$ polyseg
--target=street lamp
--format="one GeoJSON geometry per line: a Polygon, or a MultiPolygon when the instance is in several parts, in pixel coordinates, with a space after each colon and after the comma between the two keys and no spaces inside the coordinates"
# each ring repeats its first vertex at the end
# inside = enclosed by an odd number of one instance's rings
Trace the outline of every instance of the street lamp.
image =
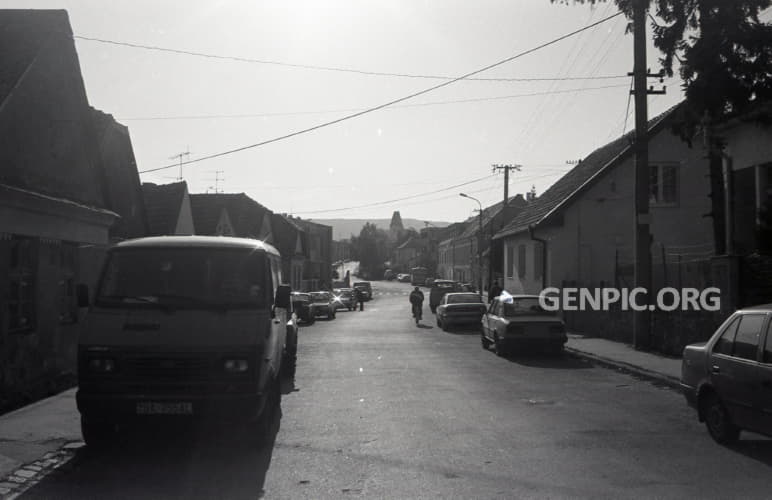
{"type": "Polygon", "coordinates": [[[477,202],[479,206],[479,220],[478,243],[478,288],[481,299],[483,294],[482,271],[482,247],[483,225],[483,212],[481,202],[477,199],[464,193],[458,193],[462,197],[467,198],[477,202]]]}

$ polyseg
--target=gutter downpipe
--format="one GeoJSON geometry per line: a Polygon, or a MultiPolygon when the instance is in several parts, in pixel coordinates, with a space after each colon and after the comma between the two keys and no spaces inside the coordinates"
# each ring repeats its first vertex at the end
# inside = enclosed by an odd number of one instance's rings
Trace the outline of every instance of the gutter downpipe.
{"type": "Polygon", "coordinates": [[[540,238],[534,236],[535,227],[534,223],[528,226],[529,236],[531,240],[542,243],[541,251],[542,253],[542,290],[546,289],[547,271],[547,240],[540,238]]]}

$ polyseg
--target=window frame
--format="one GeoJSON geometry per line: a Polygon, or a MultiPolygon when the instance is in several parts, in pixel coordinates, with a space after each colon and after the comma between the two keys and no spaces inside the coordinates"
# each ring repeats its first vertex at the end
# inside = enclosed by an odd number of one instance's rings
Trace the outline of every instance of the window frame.
{"type": "Polygon", "coordinates": [[[649,200],[650,206],[659,207],[677,207],[680,203],[680,164],[677,162],[657,162],[650,164],[650,177],[649,181],[650,185],[649,200]],[[675,184],[673,188],[674,193],[674,199],[670,201],[664,201],[664,177],[663,168],[672,168],[674,173],[673,179],[675,184]],[[651,190],[655,185],[657,191],[655,196],[652,196],[651,190]],[[656,184],[652,182],[651,177],[656,175],[656,184]]]}
{"type": "Polygon", "coordinates": [[[766,314],[762,313],[746,313],[748,314],[743,314],[736,330],[730,356],[735,359],[738,359],[746,361],[757,362],[759,359],[759,349],[762,339],[763,329],[767,320],[766,314]],[[761,323],[756,334],[756,341],[754,353],[754,357],[750,358],[743,356],[737,354],[737,343],[738,335],[740,332],[744,322],[751,317],[761,317],[761,323]]]}

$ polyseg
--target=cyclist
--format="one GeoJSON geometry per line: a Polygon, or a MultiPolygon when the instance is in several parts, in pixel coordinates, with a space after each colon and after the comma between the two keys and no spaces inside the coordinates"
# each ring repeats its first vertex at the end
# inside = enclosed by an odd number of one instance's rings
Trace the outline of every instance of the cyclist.
{"type": "Polygon", "coordinates": [[[422,307],[424,299],[424,295],[420,289],[417,285],[414,290],[410,293],[409,300],[412,306],[412,313],[415,320],[417,326],[422,318],[422,307]]]}

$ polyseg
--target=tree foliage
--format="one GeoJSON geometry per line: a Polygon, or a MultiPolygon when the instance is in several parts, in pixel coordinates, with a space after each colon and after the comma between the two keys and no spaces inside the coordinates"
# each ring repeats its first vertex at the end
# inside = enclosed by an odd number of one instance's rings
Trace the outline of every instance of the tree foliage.
{"type": "Polygon", "coordinates": [[[353,257],[359,261],[360,273],[365,276],[381,276],[384,270],[384,262],[388,260],[390,252],[390,246],[388,240],[388,234],[384,231],[377,228],[375,224],[366,223],[360,232],[359,236],[353,236],[351,242],[353,257]]]}
{"type": "MultiPolygon", "coordinates": [[[[690,142],[706,118],[714,123],[730,115],[743,113],[755,104],[772,98],[772,25],[759,20],[759,14],[772,5],[772,0],[648,0],[650,10],[657,18],[651,18],[653,42],[662,54],[659,61],[667,75],[672,77],[677,67],[685,94],[685,105],[680,107],[676,115],[677,133],[690,142]]],[[[634,0],[613,0],[619,9],[631,20],[634,0]]],[[[573,0],[574,2],[595,4],[607,0],[573,0]]],[[[567,3],[571,0],[550,0],[554,2],[567,3]]]]}

